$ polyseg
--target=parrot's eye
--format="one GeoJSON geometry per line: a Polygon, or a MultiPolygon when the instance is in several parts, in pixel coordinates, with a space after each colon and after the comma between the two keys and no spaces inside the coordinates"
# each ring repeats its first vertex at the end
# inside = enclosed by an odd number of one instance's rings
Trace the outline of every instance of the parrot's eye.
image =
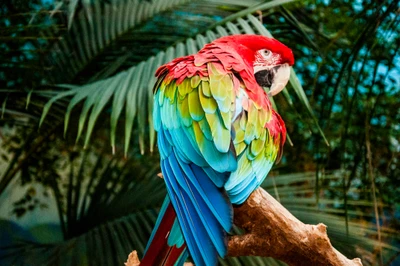
{"type": "Polygon", "coordinates": [[[265,58],[268,58],[272,56],[272,52],[270,50],[264,49],[262,50],[260,50],[260,54],[265,58]]]}

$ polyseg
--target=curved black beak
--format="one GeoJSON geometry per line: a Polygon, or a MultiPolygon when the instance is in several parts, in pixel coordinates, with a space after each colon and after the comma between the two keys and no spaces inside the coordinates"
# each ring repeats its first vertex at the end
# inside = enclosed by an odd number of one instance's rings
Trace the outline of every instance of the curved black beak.
{"type": "Polygon", "coordinates": [[[273,66],[275,67],[258,68],[254,75],[257,82],[261,87],[269,87],[269,95],[273,96],[279,93],[286,85],[290,77],[290,68],[288,64],[281,64],[283,65],[273,66]]]}

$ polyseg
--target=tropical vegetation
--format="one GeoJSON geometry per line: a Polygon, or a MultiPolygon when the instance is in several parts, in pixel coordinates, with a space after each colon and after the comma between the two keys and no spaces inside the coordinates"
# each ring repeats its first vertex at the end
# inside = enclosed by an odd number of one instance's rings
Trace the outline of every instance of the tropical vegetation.
{"type": "MultiPolygon", "coordinates": [[[[400,155],[400,66],[399,1],[347,0],[271,0],[229,0],[64,0],[60,2],[49,0],[13,0],[0,3],[0,100],[1,108],[0,131],[0,265],[121,265],[133,249],[141,255],[166,192],[159,171],[158,156],[151,116],[154,73],[158,66],[177,57],[196,52],[205,44],[225,34],[252,33],[273,36],[293,49],[296,59],[289,86],[279,95],[274,97],[275,105],[287,125],[289,136],[281,163],[275,166],[263,186],[297,217],[305,223],[324,223],[328,225],[328,234],[334,246],[348,257],[360,257],[365,265],[395,265],[400,262],[400,155]]],[[[283,265],[272,258],[243,257],[221,260],[220,265],[283,265]]]]}

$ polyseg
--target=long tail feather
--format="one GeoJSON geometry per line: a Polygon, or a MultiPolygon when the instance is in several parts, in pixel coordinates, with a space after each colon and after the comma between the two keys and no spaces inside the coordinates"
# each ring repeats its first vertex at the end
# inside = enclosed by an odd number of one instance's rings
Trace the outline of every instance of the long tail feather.
{"type": "Polygon", "coordinates": [[[229,201],[219,187],[218,189],[201,167],[179,161],[179,159],[173,151],[168,157],[161,161],[161,165],[168,191],[184,236],[190,252],[194,260],[196,265],[216,265],[218,256],[224,257],[226,254],[226,231],[230,231],[232,222],[232,210],[229,201]],[[199,178],[202,182],[197,181],[199,178]]]}
{"type": "Polygon", "coordinates": [[[169,197],[167,196],[160,211],[157,221],[147,245],[144,256],[141,262],[141,266],[182,266],[188,255],[186,251],[186,245],[184,242],[183,236],[177,221],[175,212],[171,204],[169,197]]]}

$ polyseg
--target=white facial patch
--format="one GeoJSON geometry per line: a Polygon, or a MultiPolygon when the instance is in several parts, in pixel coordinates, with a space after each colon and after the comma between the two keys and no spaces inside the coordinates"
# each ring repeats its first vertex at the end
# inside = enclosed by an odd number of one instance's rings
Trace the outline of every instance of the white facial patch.
{"type": "Polygon", "coordinates": [[[254,73],[256,73],[263,70],[270,70],[275,66],[267,66],[259,64],[260,65],[254,65],[254,73]]]}

